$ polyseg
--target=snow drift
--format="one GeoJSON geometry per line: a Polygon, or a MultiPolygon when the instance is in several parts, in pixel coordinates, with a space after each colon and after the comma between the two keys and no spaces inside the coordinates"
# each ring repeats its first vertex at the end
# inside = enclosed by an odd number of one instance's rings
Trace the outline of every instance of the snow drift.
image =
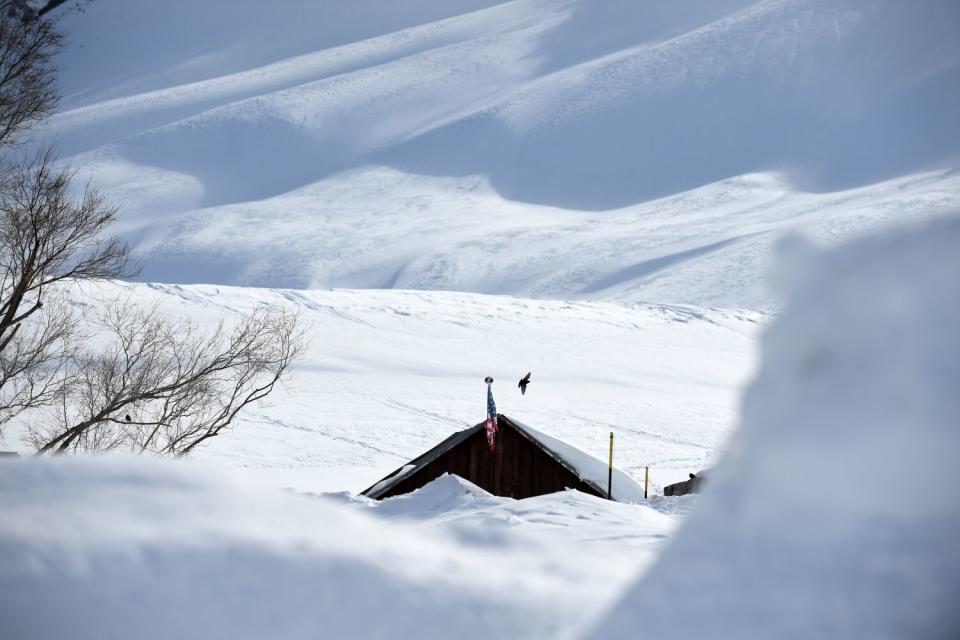
{"type": "Polygon", "coordinates": [[[143,638],[397,638],[537,638],[569,635],[611,600],[635,571],[646,565],[673,527],[669,518],[645,507],[621,505],[571,492],[546,496],[534,503],[488,497],[473,505],[457,497],[465,485],[448,476],[402,499],[375,504],[301,496],[224,480],[185,465],[141,459],[9,460],[0,465],[0,608],[5,638],[56,639],[143,638]],[[615,556],[608,535],[631,548],[630,558],[615,556]]]}
{"type": "Polygon", "coordinates": [[[477,633],[476,637],[532,632],[513,603],[525,599],[519,584],[512,600],[504,597],[506,575],[477,565],[478,554],[460,554],[454,544],[424,531],[415,533],[401,526],[379,527],[364,517],[320,502],[220,483],[187,470],[139,461],[124,464],[84,461],[14,462],[1,466],[4,516],[0,522],[0,582],[4,596],[0,601],[6,633],[15,638],[91,638],[316,637],[319,632],[334,637],[391,638],[401,636],[447,637],[454,628],[477,633]]]}
{"type": "Polygon", "coordinates": [[[960,629],[955,600],[960,588],[960,494],[956,483],[955,456],[960,447],[960,394],[960,336],[956,322],[960,309],[960,222],[947,220],[858,242],[838,251],[806,256],[795,246],[790,253],[798,263],[787,270],[790,301],[783,317],[773,322],[763,339],[763,365],[744,399],[742,423],[696,511],[647,577],[635,586],[590,637],[602,638],[632,635],[638,629],[657,638],[758,638],[781,637],[883,638],[954,638],[960,629]]]}

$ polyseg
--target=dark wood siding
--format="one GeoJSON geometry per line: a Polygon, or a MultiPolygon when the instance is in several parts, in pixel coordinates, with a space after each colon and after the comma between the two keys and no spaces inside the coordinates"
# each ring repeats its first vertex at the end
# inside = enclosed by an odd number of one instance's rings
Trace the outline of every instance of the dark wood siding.
{"type": "Polygon", "coordinates": [[[502,419],[495,451],[490,452],[485,433],[482,428],[398,482],[383,494],[380,499],[408,493],[447,473],[458,475],[495,495],[520,499],[573,488],[600,497],[607,497],[590,485],[581,481],[577,475],[560,463],[525,435],[515,430],[508,421],[502,419]]]}

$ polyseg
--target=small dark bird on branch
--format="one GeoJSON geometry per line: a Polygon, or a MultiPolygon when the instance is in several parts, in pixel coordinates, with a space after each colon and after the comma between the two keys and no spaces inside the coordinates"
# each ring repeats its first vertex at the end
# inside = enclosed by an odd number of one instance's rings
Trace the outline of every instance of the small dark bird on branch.
{"type": "Polygon", "coordinates": [[[132,420],[130,415],[128,413],[126,416],[125,414],[125,419],[127,422],[131,422],[132,420]]]}
{"type": "Polygon", "coordinates": [[[529,372],[519,381],[518,386],[520,389],[522,395],[525,395],[526,389],[530,381],[531,373],[529,372]]]}

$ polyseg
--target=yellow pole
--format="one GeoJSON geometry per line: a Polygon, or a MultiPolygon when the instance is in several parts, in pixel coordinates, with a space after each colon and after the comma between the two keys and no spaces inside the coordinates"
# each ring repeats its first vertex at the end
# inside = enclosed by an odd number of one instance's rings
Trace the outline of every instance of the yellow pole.
{"type": "Polygon", "coordinates": [[[610,432],[609,460],[608,473],[608,499],[612,500],[612,476],[613,456],[614,436],[613,432],[610,432]]]}
{"type": "Polygon", "coordinates": [[[645,467],[644,491],[644,498],[647,499],[648,492],[649,474],[649,466],[645,467]]]}

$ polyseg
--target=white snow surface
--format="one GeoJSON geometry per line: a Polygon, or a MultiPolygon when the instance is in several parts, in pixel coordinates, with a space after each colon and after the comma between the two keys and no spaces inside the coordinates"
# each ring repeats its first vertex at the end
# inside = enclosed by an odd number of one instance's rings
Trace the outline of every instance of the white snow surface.
{"type": "Polygon", "coordinates": [[[38,639],[163,638],[450,638],[523,638],[574,637],[652,558],[673,528],[673,519],[645,506],[620,504],[569,491],[524,501],[496,498],[455,477],[445,476],[409,495],[378,503],[335,495],[313,498],[223,479],[189,465],[143,459],[112,458],[5,461],[0,467],[0,604],[5,637],[38,639]]]}
{"type": "MultiPolygon", "coordinates": [[[[954,0],[679,0],[671,3],[616,0],[203,1],[96,0],[82,10],[57,10],[70,41],[60,61],[63,108],[40,134],[57,143],[66,161],[121,207],[117,231],[133,245],[145,279],[169,284],[88,284],[83,304],[147,304],[211,327],[260,305],[286,305],[302,313],[312,342],[292,381],[183,465],[121,458],[0,461],[0,635],[15,637],[317,637],[577,637],[592,626],[592,637],[725,637],[953,638],[960,623],[950,604],[960,590],[960,491],[953,489],[958,435],[960,247],[960,5],[954,0]],[[652,492],[716,462],[735,425],[741,426],[701,496],[620,505],[571,491],[519,501],[493,497],[460,478],[445,476],[410,494],[375,503],[352,494],[485,415],[485,375],[492,375],[498,409],[560,447],[577,447],[577,467],[604,480],[609,431],[615,431],[618,477],[639,479],[650,464],[652,492]],[[831,251],[789,242],[771,287],[764,278],[770,253],[790,231],[830,246],[890,224],[954,217],[831,251]],[[764,364],[740,406],[740,391],[753,373],[757,334],[784,291],[790,304],[763,337],[764,364]],[[650,573],[625,592],[695,504],[698,508],[650,573]],[[534,377],[524,397],[515,381],[528,370],[534,377]]],[[[0,437],[0,447],[25,449],[16,423],[0,437]]]]}
{"type": "Polygon", "coordinates": [[[785,314],[771,323],[762,340],[763,362],[744,399],[741,423],[695,510],[658,562],[595,630],[589,638],[633,637],[638,631],[655,638],[957,638],[960,628],[956,599],[960,589],[960,491],[957,486],[955,456],[960,447],[960,331],[956,330],[960,307],[960,224],[956,218],[859,241],[839,251],[821,253],[793,248],[785,314]]]}
{"type": "MultiPolygon", "coordinates": [[[[954,319],[960,311],[960,222],[949,220],[866,239],[837,251],[822,252],[800,244],[789,247],[781,281],[791,302],[763,335],[764,361],[744,400],[741,425],[701,496],[653,499],[645,505],[616,503],[570,491],[519,501],[494,497],[456,476],[444,476],[413,493],[377,502],[343,492],[315,495],[272,489],[250,474],[226,473],[195,464],[136,458],[4,460],[0,469],[0,614],[11,637],[284,637],[315,637],[319,630],[340,637],[633,637],[638,631],[662,638],[714,637],[953,638],[960,626],[953,602],[960,584],[960,493],[954,486],[960,350],[954,319]],[[646,571],[638,583],[624,591],[634,574],[646,571]],[[674,537],[677,515],[686,518],[674,537]]],[[[399,292],[326,292],[384,301],[399,292]]],[[[224,289],[222,302],[238,303],[251,291],[224,289]]],[[[173,289],[199,303],[206,288],[173,289]]],[[[704,330],[704,316],[677,326],[704,330]]],[[[408,293],[422,303],[442,294],[408,293]]],[[[659,320],[678,321],[661,308],[659,320]]],[[[140,298],[157,292],[133,287],[140,298]]],[[[479,296],[485,307],[498,299],[479,296]]]]}
{"type": "MultiPolygon", "coordinates": [[[[448,292],[347,290],[325,291],[274,290],[201,285],[87,285],[87,290],[76,298],[90,304],[140,305],[211,328],[261,305],[284,305],[300,313],[311,345],[289,384],[273,393],[264,407],[252,407],[230,431],[198,450],[195,460],[230,474],[256,477],[266,485],[312,491],[361,491],[451,435],[486,418],[486,374],[496,378],[493,388],[498,411],[605,462],[611,431],[615,432],[614,466],[642,481],[645,465],[651,465],[653,490],[710,464],[734,425],[738,392],[752,370],[756,335],[767,316],[748,311],[698,309],[686,306],[538,300],[448,292]],[[521,395],[516,382],[529,370],[534,374],[526,395],[521,395]]],[[[15,425],[8,428],[0,447],[27,450],[15,425]]]]}
{"type": "Polygon", "coordinates": [[[785,230],[799,230],[830,243],[882,224],[951,212],[960,190],[960,37],[960,6],[953,0],[686,0],[675,2],[564,0],[412,0],[408,2],[206,0],[202,3],[98,0],[80,11],[58,10],[70,43],[60,59],[63,108],[45,130],[72,166],[121,206],[120,232],[134,245],[146,280],[303,288],[324,287],[456,290],[547,298],[643,301],[766,309],[778,300],[761,282],[772,245],[785,230]]]}

